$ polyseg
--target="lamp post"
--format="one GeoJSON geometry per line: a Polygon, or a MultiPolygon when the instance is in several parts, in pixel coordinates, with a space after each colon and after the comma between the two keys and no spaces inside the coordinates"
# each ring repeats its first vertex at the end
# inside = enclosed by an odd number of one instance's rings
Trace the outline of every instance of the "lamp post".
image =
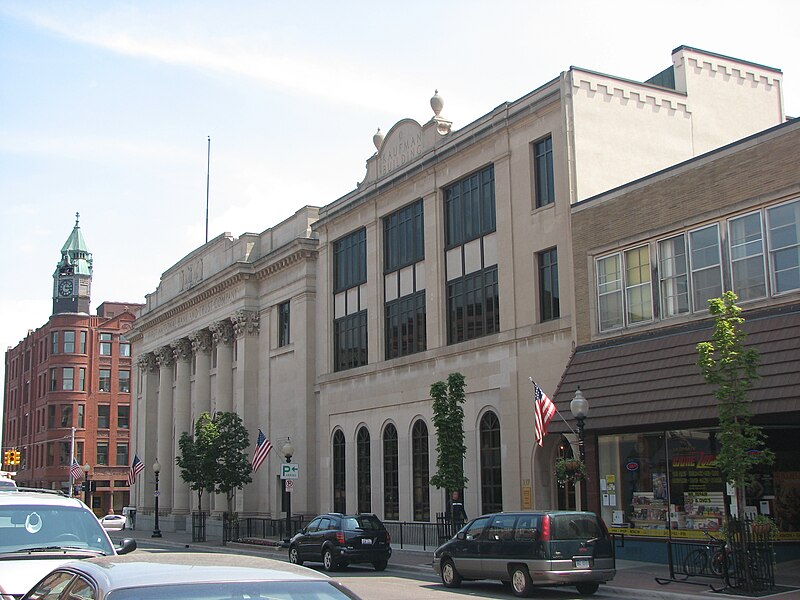
{"type": "MultiPolygon", "coordinates": [[[[588,401],[584,396],[579,387],[578,387],[570,404],[570,410],[577,421],[579,450],[579,458],[585,466],[585,450],[584,421],[588,415],[589,409],[589,405],[588,401]]],[[[581,510],[587,510],[587,495],[586,482],[582,480],[580,485],[581,489],[581,510]]]]}
{"type": "Polygon", "coordinates": [[[161,538],[162,536],[159,526],[159,475],[161,466],[157,459],[153,466],[153,470],[155,477],[154,506],[155,510],[154,529],[151,537],[156,538],[161,538]]]}
{"type": "MultiPolygon", "coordinates": [[[[286,487],[286,480],[284,480],[284,493],[286,496],[286,526],[287,538],[291,538],[291,492],[288,491],[286,487]]],[[[294,449],[288,437],[286,443],[283,445],[282,450],[286,463],[290,463],[294,452],[294,449]]]]}
{"type": "Polygon", "coordinates": [[[83,465],[83,469],[85,474],[84,481],[84,488],[85,502],[88,507],[92,510],[91,498],[91,494],[90,471],[91,467],[88,462],[83,465]]]}

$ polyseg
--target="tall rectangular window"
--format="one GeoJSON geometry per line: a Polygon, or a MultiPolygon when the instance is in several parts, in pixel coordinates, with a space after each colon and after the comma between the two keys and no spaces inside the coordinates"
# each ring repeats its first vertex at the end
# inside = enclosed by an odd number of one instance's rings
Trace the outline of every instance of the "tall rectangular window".
{"type": "Polygon", "coordinates": [[[51,404],[47,408],[47,429],[51,429],[55,428],[56,410],[56,406],[51,404]]]}
{"type": "Polygon", "coordinates": [[[494,173],[493,165],[444,189],[445,215],[445,242],[448,249],[495,231],[496,223],[494,173]]]}
{"type": "Polygon", "coordinates": [[[598,302],[599,328],[601,332],[619,328],[623,326],[623,307],[622,284],[621,258],[618,253],[608,257],[601,258],[597,262],[598,302]]]}
{"type": "Polygon", "coordinates": [[[625,283],[626,294],[627,322],[633,324],[649,321],[653,319],[652,306],[652,296],[651,275],[648,245],[625,251],[626,278],[625,283]]]}
{"type": "Polygon", "coordinates": [[[708,309],[708,299],[721,297],[723,289],[722,284],[721,256],[718,224],[714,224],[689,233],[691,278],[693,308],[695,311],[708,309]]]}
{"type": "Polygon", "coordinates": [[[366,230],[363,228],[337,241],[333,245],[334,267],[334,291],[337,292],[346,290],[366,282],[366,230]]]}
{"type": "Polygon", "coordinates": [[[116,443],[116,451],[115,464],[118,466],[125,466],[129,464],[128,458],[129,454],[128,449],[129,446],[128,443],[116,443]]]}
{"type": "Polygon", "coordinates": [[[61,406],[61,427],[72,427],[72,404],[66,404],[61,406]]]}
{"type": "Polygon", "coordinates": [[[597,271],[599,331],[607,331],[652,320],[653,316],[651,274],[648,244],[598,259],[596,265],[597,271]]]}
{"type": "Polygon", "coordinates": [[[51,368],[49,371],[49,379],[50,383],[49,387],[50,391],[54,391],[58,390],[57,368],[51,368]]]}
{"type": "Polygon", "coordinates": [[[689,300],[688,265],[685,240],[685,235],[681,234],[658,242],[659,260],[659,269],[661,312],[662,317],[670,317],[690,312],[689,300]]]}
{"type": "Polygon", "coordinates": [[[733,290],[741,301],[745,301],[765,297],[767,293],[766,270],[761,211],[749,214],[729,220],[729,243],[731,267],[731,278],[733,290]]]}
{"type": "Polygon", "coordinates": [[[78,391],[86,391],[86,369],[80,366],[79,370],[79,374],[78,391]]]}
{"type": "Polygon", "coordinates": [[[386,359],[402,356],[426,350],[426,331],[425,290],[385,303],[385,316],[386,344],[385,353],[386,359]]]}
{"type": "Polygon", "coordinates": [[[55,331],[51,333],[51,354],[57,354],[59,351],[59,332],[55,331]]]}
{"type": "Polygon", "coordinates": [[[452,344],[499,332],[499,296],[497,267],[494,266],[462,277],[448,283],[447,288],[448,332],[448,343],[452,344]]]}
{"type": "Polygon", "coordinates": [[[62,390],[69,391],[74,389],[74,367],[66,367],[62,369],[62,390]]]}
{"type": "Polygon", "coordinates": [[[100,355],[109,356],[112,354],[112,333],[99,333],[100,343],[100,355]]]}
{"type": "Polygon", "coordinates": [[[131,376],[130,370],[119,370],[119,392],[126,393],[130,393],[130,374],[131,376]]]}
{"type": "Polygon", "coordinates": [[[85,331],[79,331],[79,353],[86,354],[86,350],[87,332],[85,331]]]}
{"type": "Polygon", "coordinates": [[[278,343],[279,347],[287,346],[290,342],[290,302],[286,301],[278,305],[278,343]]]}
{"type": "Polygon", "coordinates": [[[768,234],[770,266],[773,292],[780,293],[800,289],[800,199],[767,209],[768,234]]]}
{"type": "Polygon", "coordinates": [[[111,369],[99,369],[99,376],[98,391],[105,392],[111,392],[111,369]]]}
{"type": "Polygon", "coordinates": [[[98,415],[98,419],[97,424],[98,428],[103,429],[110,429],[110,405],[97,405],[98,415]]]}
{"type": "Polygon", "coordinates": [[[63,343],[64,353],[75,353],[75,331],[64,331],[63,343]]]}
{"type": "Polygon", "coordinates": [[[79,404],[77,414],[78,417],[77,422],[77,428],[85,428],[85,404],[79,404]]]}
{"type": "Polygon", "coordinates": [[[366,283],[366,230],[363,228],[333,243],[334,299],[333,345],[334,370],[339,371],[367,364],[368,360],[366,299],[362,297],[362,284],[366,283]]]}
{"type": "Polygon", "coordinates": [[[334,370],[341,371],[367,364],[367,312],[364,310],[358,313],[341,318],[334,321],[334,341],[335,358],[334,370]]]}
{"type": "Polygon", "coordinates": [[[129,429],[130,425],[130,406],[120,404],[117,408],[118,413],[117,416],[117,428],[122,429],[129,429]]]}
{"type": "Polygon", "coordinates": [[[98,442],[96,446],[97,452],[97,465],[109,465],[109,447],[107,442],[98,442]]]}
{"type": "Polygon", "coordinates": [[[554,186],[553,156],[552,149],[552,136],[546,138],[534,143],[534,159],[535,203],[537,208],[553,203],[555,201],[554,186]]]}
{"type": "Polygon", "coordinates": [[[538,254],[539,296],[539,302],[541,321],[547,321],[559,318],[560,314],[559,289],[558,282],[558,272],[557,249],[552,248],[538,254]]]}
{"type": "Polygon", "coordinates": [[[119,347],[119,351],[120,357],[131,357],[131,344],[126,342],[120,342],[119,347]]]}
{"type": "Polygon", "coordinates": [[[383,218],[384,238],[384,271],[388,273],[417,262],[424,259],[424,216],[422,199],[411,204],[383,218]]]}

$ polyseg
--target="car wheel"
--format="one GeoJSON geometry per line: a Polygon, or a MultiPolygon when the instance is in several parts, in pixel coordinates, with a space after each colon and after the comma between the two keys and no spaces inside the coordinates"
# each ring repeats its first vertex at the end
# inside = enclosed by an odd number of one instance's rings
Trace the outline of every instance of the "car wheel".
{"type": "Polygon", "coordinates": [[[332,551],[328,548],[323,551],[322,559],[323,567],[326,571],[332,571],[336,570],[337,566],[336,560],[332,551]]]}
{"type": "Polygon", "coordinates": [[[525,566],[514,566],[511,570],[511,589],[515,596],[522,597],[528,597],[531,595],[533,586],[528,570],[525,566]]]}
{"type": "Polygon", "coordinates": [[[291,546],[289,550],[289,562],[293,564],[302,565],[303,561],[299,556],[298,550],[296,546],[291,546]]]}
{"type": "Polygon", "coordinates": [[[594,594],[599,588],[599,584],[594,582],[576,583],[576,588],[580,594],[586,596],[594,594]]]}
{"type": "Polygon", "coordinates": [[[389,561],[383,560],[381,561],[377,561],[372,563],[375,570],[378,571],[383,571],[387,568],[388,562],[389,561]]]}
{"type": "Polygon", "coordinates": [[[449,588],[455,588],[459,587],[463,579],[456,569],[453,561],[449,559],[445,559],[442,564],[441,569],[441,578],[444,585],[449,588]]]}

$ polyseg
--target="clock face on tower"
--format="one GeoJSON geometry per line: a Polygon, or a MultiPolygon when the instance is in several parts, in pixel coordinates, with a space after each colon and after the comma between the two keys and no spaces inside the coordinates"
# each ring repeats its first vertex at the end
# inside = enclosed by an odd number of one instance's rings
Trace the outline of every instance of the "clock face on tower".
{"type": "Polygon", "coordinates": [[[60,296],[68,296],[72,295],[73,289],[73,284],[72,280],[62,280],[59,284],[58,289],[60,296]]]}

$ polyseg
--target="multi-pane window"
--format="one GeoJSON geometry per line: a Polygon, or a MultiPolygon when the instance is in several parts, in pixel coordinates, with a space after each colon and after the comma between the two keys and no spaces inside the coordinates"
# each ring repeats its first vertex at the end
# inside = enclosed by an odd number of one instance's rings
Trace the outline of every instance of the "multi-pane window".
{"type": "Polygon", "coordinates": [[[110,405],[98,405],[97,408],[98,413],[97,424],[98,428],[103,429],[110,429],[110,405]]]}
{"type": "Polygon", "coordinates": [[[422,200],[419,200],[383,218],[384,233],[385,357],[389,359],[426,350],[426,340],[425,286],[423,264],[424,256],[424,216],[422,200]]]}
{"type": "Polygon", "coordinates": [[[371,465],[370,440],[370,436],[367,428],[362,426],[358,431],[356,440],[357,498],[357,509],[359,513],[367,513],[371,512],[371,476],[370,471],[371,465]]]}
{"type": "Polygon", "coordinates": [[[79,368],[78,391],[86,391],[86,369],[82,367],[79,368]]]}
{"type": "Polygon", "coordinates": [[[128,443],[116,443],[116,451],[115,464],[118,466],[124,466],[128,465],[128,458],[129,454],[128,449],[129,446],[128,443]]]}
{"type": "Polygon", "coordinates": [[[494,182],[494,170],[491,166],[445,189],[445,226],[447,290],[447,331],[449,344],[484,336],[499,331],[499,311],[494,182]]]}
{"type": "Polygon", "coordinates": [[[337,430],[334,434],[332,444],[333,506],[333,512],[346,513],[346,464],[345,441],[344,435],[341,430],[337,430]]]}
{"type": "Polygon", "coordinates": [[[52,367],[49,371],[49,380],[50,384],[49,387],[50,391],[56,391],[58,388],[57,369],[52,367]]]}
{"type": "Polygon", "coordinates": [[[99,333],[100,341],[100,355],[106,356],[110,356],[112,353],[112,333],[99,333]]]}
{"type": "Polygon", "coordinates": [[[96,446],[97,452],[97,458],[96,465],[109,465],[109,447],[107,442],[98,442],[96,446]]]}
{"type": "Polygon", "coordinates": [[[99,369],[99,375],[98,390],[102,392],[111,392],[111,369],[99,369]]]}
{"type": "Polygon", "coordinates": [[[383,467],[384,487],[384,519],[389,520],[395,520],[399,519],[399,463],[398,440],[397,430],[393,424],[388,424],[384,430],[383,437],[383,467]]]}
{"type": "Polygon", "coordinates": [[[765,297],[767,292],[765,255],[761,212],[756,212],[729,220],[728,229],[731,267],[731,281],[733,290],[737,295],[739,300],[744,301],[765,297]]]}
{"type": "Polygon", "coordinates": [[[365,290],[366,276],[366,230],[362,228],[333,244],[334,297],[333,350],[335,372],[367,364],[368,358],[368,345],[366,324],[367,318],[365,290]]]}
{"type": "Polygon", "coordinates": [[[419,418],[412,427],[412,483],[413,505],[413,516],[415,521],[430,521],[429,459],[428,440],[428,430],[425,422],[419,418]]]}
{"type": "Polygon", "coordinates": [[[75,331],[64,331],[63,342],[63,349],[64,353],[75,353],[75,331]]]}
{"type": "Polygon", "coordinates": [[[72,427],[72,404],[67,404],[65,405],[61,405],[61,427],[72,427]]]}
{"type": "Polygon", "coordinates": [[[541,321],[546,321],[556,319],[560,317],[559,288],[558,283],[558,272],[557,249],[552,247],[551,249],[538,253],[539,297],[539,301],[541,321]]]}
{"type": "Polygon", "coordinates": [[[130,405],[118,405],[117,410],[117,429],[128,429],[130,426],[130,405]]]}
{"type": "Polygon", "coordinates": [[[500,426],[499,421],[495,413],[490,411],[483,416],[480,423],[481,506],[483,514],[502,511],[503,507],[502,494],[502,472],[500,426]]]}
{"type": "Polygon", "coordinates": [[[782,293],[787,291],[800,289],[800,199],[785,204],[767,209],[768,237],[771,280],[773,293],[782,293]]]}
{"type": "Polygon", "coordinates": [[[85,428],[85,404],[78,404],[78,419],[77,428],[85,428]]]}
{"type": "Polygon", "coordinates": [[[288,345],[290,342],[290,302],[286,301],[278,305],[278,346],[281,347],[288,345]]]}
{"type": "Polygon", "coordinates": [[[689,232],[692,299],[694,310],[701,310],[707,308],[707,299],[721,297],[723,289],[722,282],[722,267],[721,248],[718,225],[714,224],[700,229],[689,232]]]}
{"type": "Polygon", "coordinates": [[[119,345],[119,351],[120,357],[131,357],[131,344],[126,342],[121,342],[119,345]]]}
{"type": "Polygon", "coordinates": [[[555,201],[552,144],[552,136],[548,137],[533,144],[533,150],[535,193],[535,203],[537,208],[553,203],[555,201]]]}
{"type": "Polygon", "coordinates": [[[119,370],[119,391],[123,393],[130,393],[130,370],[119,370]]]}
{"type": "Polygon", "coordinates": [[[62,390],[69,391],[74,389],[74,367],[63,367],[62,370],[62,390]]]}
{"type": "Polygon", "coordinates": [[[597,263],[598,301],[599,326],[601,331],[605,331],[652,320],[652,289],[650,271],[649,246],[645,245],[599,259],[597,263]],[[624,272],[621,268],[624,262],[624,272]]]}
{"type": "Polygon", "coordinates": [[[51,333],[51,354],[57,354],[59,351],[59,332],[55,331],[51,333]]]}
{"type": "Polygon", "coordinates": [[[690,312],[689,301],[688,264],[684,233],[658,242],[659,263],[659,283],[661,307],[661,316],[669,317],[690,312]]]}
{"type": "Polygon", "coordinates": [[[85,331],[79,331],[79,353],[86,354],[86,350],[87,332],[85,331]]]}

